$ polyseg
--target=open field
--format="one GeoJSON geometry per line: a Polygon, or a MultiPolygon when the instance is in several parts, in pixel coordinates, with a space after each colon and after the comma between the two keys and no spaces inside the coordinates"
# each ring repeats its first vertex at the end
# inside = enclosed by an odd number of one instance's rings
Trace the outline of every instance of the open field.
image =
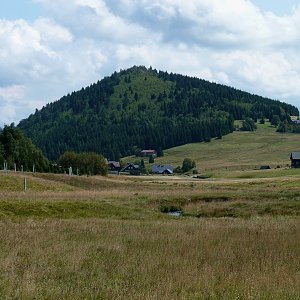
{"type": "MultiPolygon", "coordinates": [[[[172,164],[174,167],[182,165],[182,161],[186,157],[190,158],[195,161],[199,172],[212,172],[220,170],[246,170],[258,168],[262,165],[268,165],[274,168],[278,166],[285,167],[290,165],[290,153],[293,151],[300,151],[300,134],[284,133],[285,134],[276,133],[276,129],[267,122],[265,125],[257,124],[258,128],[256,132],[249,132],[235,131],[219,140],[215,139],[208,143],[199,143],[189,144],[169,149],[164,151],[164,157],[156,158],[154,163],[163,164],[172,164]]],[[[139,160],[139,158],[127,157],[123,161],[132,161],[139,160]]],[[[147,164],[147,159],[144,160],[147,164]]]]}
{"type": "Polygon", "coordinates": [[[66,175],[40,174],[27,174],[28,190],[23,193],[23,178],[20,174],[0,175],[0,269],[0,296],[6,299],[300,299],[300,170],[282,169],[266,170],[268,171],[236,171],[231,174],[219,172],[219,177],[201,180],[185,176],[148,176],[70,177],[66,175]],[[161,212],[181,208],[184,217],[173,217],[161,212]]]}

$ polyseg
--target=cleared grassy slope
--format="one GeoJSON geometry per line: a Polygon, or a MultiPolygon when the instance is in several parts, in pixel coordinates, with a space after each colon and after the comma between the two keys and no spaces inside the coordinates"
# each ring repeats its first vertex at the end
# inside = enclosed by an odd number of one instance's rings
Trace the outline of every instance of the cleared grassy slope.
{"type": "MultiPolygon", "coordinates": [[[[279,166],[284,167],[291,165],[289,157],[292,151],[300,151],[300,134],[285,133],[283,134],[277,133],[275,128],[268,123],[263,125],[258,124],[258,129],[254,132],[247,132],[237,131],[225,136],[219,140],[213,140],[209,143],[199,143],[189,144],[165,150],[164,157],[154,159],[156,163],[169,163],[175,166],[181,166],[183,159],[187,157],[195,160],[197,168],[200,172],[212,170],[237,170],[258,168],[262,165],[269,165],[273,167],[279,166]]],[[[124,161],[137,160],[137,158],[132,157],[123,159],[124,161]]]]}

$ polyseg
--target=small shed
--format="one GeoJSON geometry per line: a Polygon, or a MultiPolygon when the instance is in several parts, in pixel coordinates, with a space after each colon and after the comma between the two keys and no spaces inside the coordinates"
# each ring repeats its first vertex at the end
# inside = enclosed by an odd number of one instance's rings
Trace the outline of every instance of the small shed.
{"type": "Polygon", "coordinates": [[[300,152],[292,152],[290,156],[291,163],[291,167],[294,168],[300,168],[300,152]]]}

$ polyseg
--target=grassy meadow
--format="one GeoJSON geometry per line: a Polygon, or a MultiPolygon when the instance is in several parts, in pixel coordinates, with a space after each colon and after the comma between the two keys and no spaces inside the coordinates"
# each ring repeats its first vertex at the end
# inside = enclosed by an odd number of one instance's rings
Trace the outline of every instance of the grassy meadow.
{"type": "MultiPolygon", "coordinates": [[[[300,151],[300,134],[287,133],[281,134],[276,132],[276,128],[272,127],[268,121],[264,125],[257,124],[257,131],[251,132],[235,131],[228,135],[224,136],[221,140],[217,139],[213,139],[208,143],[197,143],[189,144],[165,150],[163,157],[155,158],[155,163],[162,164],[172,164],[174,167],[182,165],[182,162],[185,157],[190,158],[195,161],[199,172],[211,172],[243,170],[250,170],[264,165],[268,165],[273,168],[278,166],[282,167],[286,167],[290,165],[290,153],[293,151],[300,151]]],[[[126,157],[123,162],[132,161],[139,161],[134,157],[126,157]]],[[[149,166],[147,160],[145,159],[146,166],[149,166]]]]}
{"type": "MultiPolygon", "coordinates": [[[[185,156],[195,158],[198,168],[210,174],[211,178],[199,179],[189,176],[123,176],[93,177],[50,174],[27,174],[27,192],[23,191],[24,175],[11,173],[7,176],[0,174],[0,299],[300,299],[300,170],[284,167],[289,161],[289,152],[297,149],[298,136],[276,134],[273,129],[266,125],[260,127],[262,148],[258,133],[235,132],[231,135],[210,143],[188,145],[180,147],[192,150],[185,156]],[[254,170],[253,166],[261,164],[282,167],[269,170],[254,170]],[[184,214],[178,218],[162,212],[181,210],[184,214]],[[219,166],[213,167],[214,154],[219,166]],[[253,144],[253,153],[248,149],[253,144]]],[[[181,160],[178,149],[166,150],[164,159],[170,158],[175,162],[181,160]]]]}

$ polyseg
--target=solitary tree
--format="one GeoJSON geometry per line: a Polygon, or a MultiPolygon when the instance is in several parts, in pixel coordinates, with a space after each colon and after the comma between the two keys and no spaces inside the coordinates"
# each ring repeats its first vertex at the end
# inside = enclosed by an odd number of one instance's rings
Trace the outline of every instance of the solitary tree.
{"type": "Polygon", "coordinates": [[[258,128],[257,127],[254,121],[254,120],[248,117],[247,118],[246,117],[244,121],[243,119],[241,130],[244,131],[254,131],[258,128]]]}
{"type": "Polygon", "coordinates": [[[163,149],[160,147],[157,149],[157,156],[159,157],[163,157],[164,155],[163,149]]]}
{"type": "Polygon", "coordinates": [[[187,172],[192,169],[196,167],[195,161],[193,161],[189,158],[185,158],[183,161],[182,166],[182,168],[181,168],[183,172],[187,172]]]}
{"type": "Polygon", "coordinates": [[[149,157],[149,161],[150,165],[152,163],[154,163],[154,157],[152,155],[149,157]]]}
{"type": "Polygon", "coordinates": [[[140,172],[146,174],[147,172],[145,165],[144,159],[141,159],[140,164],[140,172]]]}
{"type": "Polygon", "coordinates": [[[278,127],[277,126],[279,125],[280,121],[280,117],[277,115],[273,115],[272,119],[271,120],[271,125],[278,127]]]}
{"type": "Polygon", "coordinates": [[[288,123],[286,121],[284,122],[280,122],[276,131],[279,132],[283,133],[288,131],[289,127],[288,123]]]}

